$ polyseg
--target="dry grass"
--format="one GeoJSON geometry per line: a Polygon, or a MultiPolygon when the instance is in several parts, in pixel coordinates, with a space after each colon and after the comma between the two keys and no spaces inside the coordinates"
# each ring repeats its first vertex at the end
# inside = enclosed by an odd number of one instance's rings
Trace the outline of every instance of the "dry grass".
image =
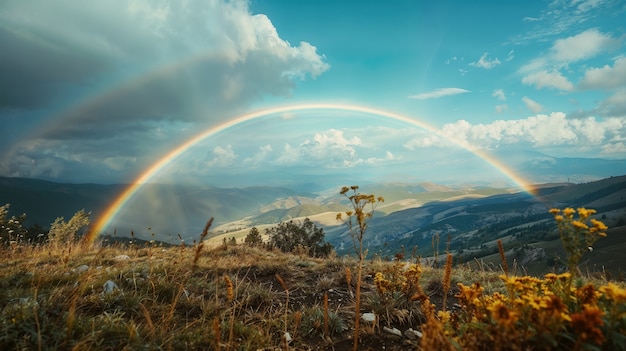
{"type": "MultiPolygon", "coordinates": [[[[317,259],[242,245],[221,247],[103,247],[87,250],[77,247],[56,250],[40,247],[0,248],[0,350],[30,349],[45,350],[65,349],[88,350],[148,349],[177,349],[248,350],[286,348],[301,350],[316,349],[348,349],[352,347],[355,315],[354,287],[358,261],[350,258],[317,259]],[[109,293],[103,289],[109,280],[116,285],[109,293]]],[[[380,297],[372,278],[379,272],[404,273],[411,265],[403,262],[385,262],[378,259],[365,262],[361,289],[366,309],[379,309],[382,323],[401,329],[423,330],[422,300],[391,294],[380,297]]],[[[418,291],[424,291],[439,310],[446,295],[448,307],[455,305],[458,282],[468,286],[479,280],[486,293],[507,292],[498,270],[472,269],[466,265],[453,267],[447,274],[441,269],[422,267],[418,291]]],[[[361,346],[399,350],[419,347],[418,342],[394,337],[372,326],[362,329],[361,346]]]]}

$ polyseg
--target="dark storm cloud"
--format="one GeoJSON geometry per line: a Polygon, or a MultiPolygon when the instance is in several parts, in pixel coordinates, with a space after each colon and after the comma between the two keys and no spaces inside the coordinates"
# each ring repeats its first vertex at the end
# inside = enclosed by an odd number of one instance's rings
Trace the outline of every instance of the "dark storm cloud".
{"type": "MultiPolygon", "coordinates": [[[[127,1],[87,2],[80,0],[67,0],[59,2],[7,2],[0,13],[0,47],[7,48],[0,57],[0,118],[6,121],[18,111],[28,111],[22,115],[24,125],[36,125],[37,131],[7,148],[0,163],[0,174],[22,176],[46,175],[61,178],[70,173],[101,171],[122,172],[130,167],[141,167],[157,150],[165,150],[198,128],[224,120],[245,109],[251,103],[268,95],[289,95],[297,81],[307,76],[315,77],[329,68],[313,46],[304,41],[295,46],[281,39],[267,16],[250,14],[247,1],[127,1]]],[[[5,126],[16,125],[16,117],[12,118],[5,126]]]]}

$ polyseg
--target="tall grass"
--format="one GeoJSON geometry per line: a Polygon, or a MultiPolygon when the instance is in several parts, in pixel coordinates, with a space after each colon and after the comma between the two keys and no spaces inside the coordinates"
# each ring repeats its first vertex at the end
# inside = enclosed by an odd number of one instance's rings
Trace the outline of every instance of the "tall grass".
{"type": "MultiPolygon", "coordinates": [[[[387,350],[419,349],[424,350],[544,349],[553,350],[626,350],[626,289],[623,283],[607,280],[592,280],[577,271],[575,265],[564,274],[548,274],[542,277],[518,276],[508,270],[503,245],[500,251],[503,271],[483,265],[454,265],[451,253],[447,251],[445,266],[441,269],[415,262],[366,260],[364,246],[362,256],[324,259],[286,253],[248,245],[206,246],[201,238],[211,225],[210,220],[194,247],[159,248],[137,245],[97,246],[81,250],[74,246],[58,247],[20,245],[0,247],[0,350],[28,349],[39,350],[181,349],[246,350],[269,349],[340,349],[349,343],[358,349],[384,344],[387,350]],[[416,339],[398,338],[374,327],[359,329],[360,310],[373,311],[383,326],[420,331],[422,336],[416,339]],[[109,281],[115,282],[116,289],[107,292],[102,287],[109,281]]],[[[600,237],[606,227],[589,217],[585,223],[600,237]]],[[[565,235],[588,235],[582,229],[559,227],[574,231],[565,235]]],[[[570,239],[586,246],[587,241],[570,239]]]]}

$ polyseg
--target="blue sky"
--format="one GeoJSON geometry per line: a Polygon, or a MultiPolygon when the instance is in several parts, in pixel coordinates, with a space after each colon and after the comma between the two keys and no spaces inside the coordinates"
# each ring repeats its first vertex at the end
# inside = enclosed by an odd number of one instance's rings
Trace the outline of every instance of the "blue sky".
{"type": "MultiPolygon", "coordinates": [[[[54,4],[44,1],[0,2],[0,46],[6,48],[0,58],[0,175],[42,178],[59,181],[112,183],[129,182],[160,157],[200,131],[251,111],[280,105],[319,102],[358,105],[398,113],[433,126],[445,135],[486,151],[534,182],[563,180],[573,174],[533,173],[532,166],[550,167],[566,156],[610,160],[607,172],[618,176],[626,172],[626,2],[615,0],[527,1],[325,1],[238,0],[179,1],[115,0],[104,2],[66,1],[54,4]]],[[[502,182],[501,174],[440,136],[396,121],[338,111],[311,112],[287,116],[269,116],[223,131],[189,151],[163,172],[163,181],[199,181],[228,186],[320,182],[349,183],[381,179],[399,181],[502,182]]],[[[573,175],[582,181],[599,176],[592,167],[573,175]]]]}

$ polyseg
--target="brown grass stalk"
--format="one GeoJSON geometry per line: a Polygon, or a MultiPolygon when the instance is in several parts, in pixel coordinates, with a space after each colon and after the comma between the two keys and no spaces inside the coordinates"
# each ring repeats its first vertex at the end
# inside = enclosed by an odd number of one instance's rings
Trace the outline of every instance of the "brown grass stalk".
{"type": "Polygon", "coordinates": [[[213,329],[215,346],[215,351],[220,351],[220,347],[221,339],[220,341],[221,335],[220,324],[219,317],[218,319],[217,317],[213,319],[213,326],[212,324],[213,329]]]}
{"type": "Polygon", "coordinates": [[[199,259],[201,251],[204,245],[204,242],[208,234],[208,232],[211,226],[214,219],[212,216],[207,222],[200,237],[200,240],[196,248],[193,261],[192,268],[194,271],[197,267],[197,263],[199,259]]]}
{"type": "Polygon", "coordinates": [[[442,310],[445,311],[446,309],[447,296],[450,289],[451,279],[451,274],[453,259],[452,253],[448,253],[447,255],[444,273],[443,282],[443,295],[442,310]]]}
{"type": "Polygon", "coordinates": [[[328,327],[329,321],[329,307],[328,294],[326,291],[324,294],[324,336],[327,337],[329,336],[329,325],[328,327]]]}
{"type": "Polygon", "coordinates": [[[499,254],[501,259],[503,271],[508,278],[509,271],[508,273],[508,267],[504,249],[503,245],[501,240],[499,239],[497,242],[499,254]]]}
{"type": "Polygon", "coordinates": [[[150,337],[154,337],[155,333],[155,328],[151,317],[149,312],[145,306],[141,303],[140,302],[139,306],[145,319],[149,329],[149,335],[150,337]]]}

